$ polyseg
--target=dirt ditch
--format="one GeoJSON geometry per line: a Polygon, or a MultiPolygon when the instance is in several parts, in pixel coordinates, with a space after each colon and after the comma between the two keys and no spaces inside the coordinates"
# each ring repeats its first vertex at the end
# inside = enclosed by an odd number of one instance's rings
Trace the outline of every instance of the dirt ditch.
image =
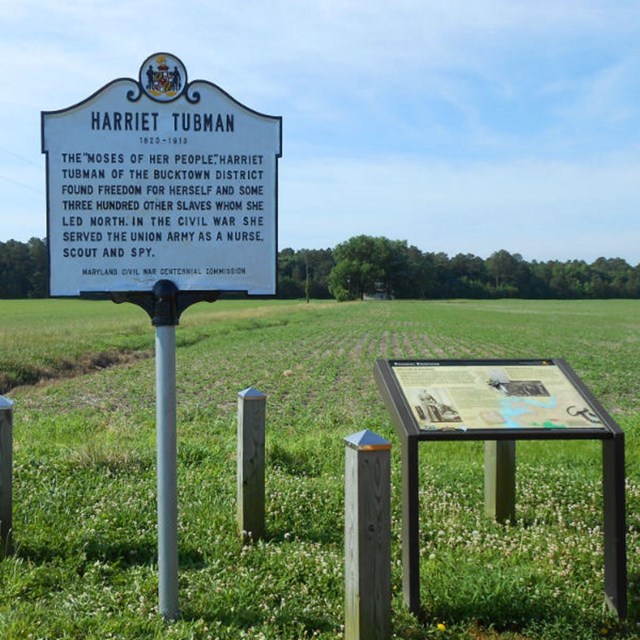
{"type": "Polygon", "coordinates": [[[61,378],[71,378],[111,367],[135,362],[153,357],[153,351],[138,351],[122,352],[114,350],[104,352],[85,354],[76,360],[63,360],[50,367],[30,367],[22,370],[18,378],[8,376],[0,372],[0,395],[21,387],[44,385],[61,378]]]}

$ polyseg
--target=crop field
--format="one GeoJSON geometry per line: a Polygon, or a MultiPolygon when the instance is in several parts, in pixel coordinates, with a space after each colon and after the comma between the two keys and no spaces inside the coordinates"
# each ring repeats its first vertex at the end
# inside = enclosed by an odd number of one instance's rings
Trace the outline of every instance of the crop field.
{"type": "Polygon", "coordinates": [[[640,631],[640,301],[466,301],[335,303],[331,302],[231,301],[198,304],[186,311],[177,330],[180,620],[166,624],[158,614],[156,525],[154,329],[145,313],[132,305],[70,300],[0,301],[0,393],[14,401],[14,552],[0,561],[0,638],[251,639],[287,640],[344,637],[344,437],[367,428],[392,441],[392,543],[393,637],[400,639],[540,640],[637,639],[640,631]],[[603,606],[602,449],[598,441],[518,442],[516,524],[503,526],[487,519],[483,510],[483,442],[446,442],[421,445],[420,532],[422,619],[410,615],[401,598],[400,444],[372,377],[375,358],[565,358],[626,433],[629,618],[620,623],[603,606]],[[266,540],[244,547],[236,529],[236,417],[238,392],[252,385],[267,395],[266,540]]]}

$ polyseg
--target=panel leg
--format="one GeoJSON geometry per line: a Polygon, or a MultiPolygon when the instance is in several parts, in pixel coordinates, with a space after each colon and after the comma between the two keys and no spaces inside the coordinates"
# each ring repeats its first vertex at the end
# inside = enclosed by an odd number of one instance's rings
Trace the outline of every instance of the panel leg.
{"type": "Polygon", "coordinates": [[[0,559],[12,550],[12,515],[13,449],[13,419],[12,402],[0,395],[0,559]]]}
{"type": "Polygon", "coordinates": [[[617,434],[613,439],[603,440],[603,489],[604,511],[604,560],[605,582],[605,599],[609,607],[622,619],[626,618],[627,612],[627,577],[625,499],[625,465],[624,434],[617,434]]]}
{"type": "Polygon", "coordinates": [[[405,437],[402,440],[402,549],[403,581],[403,594],[405,602],[412,613],[419,615],[421,610],[420,603],[419,533],[419,501],[418,497],[419,479],[418,456],[418,439],[405,437]]]}

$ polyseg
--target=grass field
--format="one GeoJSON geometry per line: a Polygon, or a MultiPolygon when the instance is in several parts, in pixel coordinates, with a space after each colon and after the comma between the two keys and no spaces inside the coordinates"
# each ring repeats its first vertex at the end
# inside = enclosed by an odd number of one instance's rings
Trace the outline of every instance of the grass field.
{"type": "Polygon", "coordinates": [[[0,638],[105,638],[335,639],[343,636],[343,499],[344,437],[367,427],[392,441],[392,561],[394,638],[467,638],[477,640],[569,640],[640,637],[640,343],[640,301],[466,301],[364,303],[231,301],[195,305],[185,313],[177,330],[180,544],[180,621],[167,625],[158,617],[156,572],[154,330],[138,307],[103,302],[46,300],[0,302],[0,389],[14,402],[14,554],[0,562],[0,638]],[[463,358],[564,357],[626,431],[630,618],[623,624],[610,617],[603,604],[601,444],[590,441],[518,443],[517,525],[501,526],[483,517],[483,443],[433,443],[421,451],[421,571],[424,620],[415,619],[402,604],[400,553],[400,469],[397,437],[373,382],[372,371],[376,357],[463,358]],[[267,395],[267,540],[243,548],[235,526],[236,393],[252,385],[267,395]]]}

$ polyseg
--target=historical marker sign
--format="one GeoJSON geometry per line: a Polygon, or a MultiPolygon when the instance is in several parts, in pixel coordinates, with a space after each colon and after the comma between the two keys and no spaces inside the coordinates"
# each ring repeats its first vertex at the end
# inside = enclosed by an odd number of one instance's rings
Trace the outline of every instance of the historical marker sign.
{"type": "Polygon", "coordinates": [[[276,292],[277,228],[277,160],[281,154],[281,118],[264,115],[243,106],[215,85],[205,81],[188,82],[186,69],[180,60],[171,54],[157,53],[144,60],[137,80],[124,78],[112,82],[76,106],[42,114],[42,149],[47,155],[47,184],[50,296],[71,297],[85,293],[110,295],[115,302],[131,302],[144,308],[156,329],[157,473],[159,608],[165,619],[178,618],[178,528],[175,328],[184,309],[201,300],[214,301],[221,291],[245,291],[251,295],[268,295],[276,292]]]}
{"type": "Polygon", "coordinates": [[[516,361],[512,360],[494,361],[415,361],[389,361],[389,368],[401,393],[399,394],[420,430],[428,432],[481,430],[494,431],[539,429],[551,434],[560,430],[606,430],[603,420],[576,386],[577,379],[570,379],[568,369],[551,360],[516,361]]]}
{"type": "Polygon", "coordinates": [[[261,114],[239,103],[217,86],[201,79],[188,83],[186,69],[180,60],[169,53],[151,55],[140,68],[138,81],[130,78],[116,79],[76,106],[42,113],[42,148],[47,157],[48,230],[51,296],[76,296],[86,292],[150,291],[161,278],[171,280],[180,291],[244,291],[254,295],[274,295],[276,286],[277,233],[277,160],[281,155],[281,118],[261,114]]]}

